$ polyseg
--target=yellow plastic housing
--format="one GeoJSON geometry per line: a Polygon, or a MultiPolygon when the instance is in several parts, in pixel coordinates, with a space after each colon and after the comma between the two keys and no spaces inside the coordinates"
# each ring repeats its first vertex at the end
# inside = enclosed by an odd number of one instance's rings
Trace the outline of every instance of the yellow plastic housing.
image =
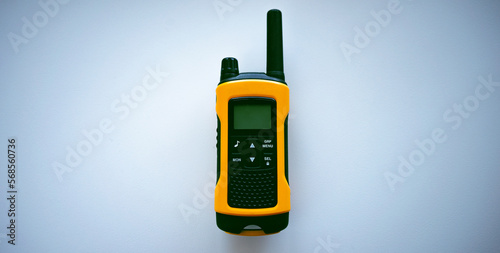
{"type": "Polygon", "coordinates": [[[217,182],[215,190],[215,211],[223,214],[239,216],[265,216],[285,213],[290,211],[290,188],[287,180],[285,176],[285,140],[284,123],[289,111],[289,90],[288,86],[282,83],[268,80],[250,79],[225,82],[219,85],[216,90],[217,101],[216,102],[216,110],[220,123],[220,140],[219,144],[220,152],[220,176],[217,182]],[[228,205],[228,122],[228,103],[230,99],[239,97],[262,97],[273,98],[276,102],[276,122],[277,154],[277,205],[269,208],[250,209],[242,208],[235,208],[228,205]]]}

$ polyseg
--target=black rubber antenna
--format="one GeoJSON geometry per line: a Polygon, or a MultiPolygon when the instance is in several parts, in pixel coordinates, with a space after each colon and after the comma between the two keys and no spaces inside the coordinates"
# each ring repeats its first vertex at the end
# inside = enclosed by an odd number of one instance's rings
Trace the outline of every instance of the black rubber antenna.
{"type": "Polygon", "coordinates": [[[270,76],[285,80],[284,74],[283,53],[283,47],[282,24],[282,16],[281,11],[276,9],[268,10],[267,17],[267,75],[270,76]]]}

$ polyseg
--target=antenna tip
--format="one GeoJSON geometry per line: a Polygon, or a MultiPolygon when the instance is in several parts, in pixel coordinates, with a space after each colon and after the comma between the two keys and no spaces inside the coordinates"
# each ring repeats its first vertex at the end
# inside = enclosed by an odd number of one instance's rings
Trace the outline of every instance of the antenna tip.
{"type": "Polygon", "coordinates": [[[277,9],[272,9],[270,10],[269,10],[267,14],[268,16],[268,18],[275,19],[281,19],[281,11],[277,9]]]}
{"type": "Polygon", "coordinates": [[[282,18],[281,11],[277,9],[270,9],[267,14],[267,68],[266,75],[274,77],[284,80],[283,53],[282,23],[282,18]]]}

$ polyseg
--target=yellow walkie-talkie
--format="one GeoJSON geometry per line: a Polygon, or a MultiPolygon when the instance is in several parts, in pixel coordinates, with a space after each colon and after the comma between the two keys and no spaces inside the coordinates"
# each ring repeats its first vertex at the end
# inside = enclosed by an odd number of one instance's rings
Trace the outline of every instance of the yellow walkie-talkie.
{"type": "Polygon", "coordinates": [[[217,180],[215,190],[215,206],[217,225],[220,229],[231,234],[244,235],[265,235],[279,232],[287,227],[290,208],[290,190],[288,181],[287,124],[289,108],[289,89],[285,81],[283,69],[282,17],[280,10],[272,9],[267,14],[267,73],[250,72],[246,73],[239,73],[237,59],[230,57],[222,59],[220,82],[216,90],[216,109],[218,121],[217,132],[217,180]]]}

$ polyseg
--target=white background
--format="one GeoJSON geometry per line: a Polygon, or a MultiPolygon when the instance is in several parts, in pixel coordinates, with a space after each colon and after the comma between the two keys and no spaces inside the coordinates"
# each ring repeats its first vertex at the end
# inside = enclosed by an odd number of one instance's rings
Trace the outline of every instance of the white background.
{"type": "Polygon", "coordinates": [[[3,1],[0,5],[0,155],[0,252],[481,252],[500,252],[500,121],[500,2],[491,0],[457,1],[402,0],[398,3],[387,1],[264,1],[233,0],[147,1],[113,1],[95,3],[73,0],[66,3],[43,0],[39,2],[3,1]],[[226,234],[216,227],[213,200],[216,164],[215,133],[215,89],[219,79],[221,58],[231,56],[238,58],[241,71],[265,71],[265,33],[266,11],[278,7],[283,13],[285,76],[290,88],[289,155],[292,211],[288,228],[276,235],[261,237],[240,237],[226,234]],[[8,138],[15,138],[17,143],[16,246],[8,244],[7,145],[8,138]],[[156,72],[157,86],[148,90],[142,87],[144,78],[152,85],[151,72],[156,72]],[[358,51],[349,55],[342,52],[347,43],[358,51]],[[124,101],[128,95],[139,100],[129,106],[124,101]],[[94,145],[84,134],[94,133],[94,145]],[[390,13],[379,22],[375,16],[390,13]],[[405,167],[400,159],[415,163],[405,167]],[[106,132],[96,133],[102,123],[106,132]],[[367,36],[363,42],[358,29],[367,36]]]}

